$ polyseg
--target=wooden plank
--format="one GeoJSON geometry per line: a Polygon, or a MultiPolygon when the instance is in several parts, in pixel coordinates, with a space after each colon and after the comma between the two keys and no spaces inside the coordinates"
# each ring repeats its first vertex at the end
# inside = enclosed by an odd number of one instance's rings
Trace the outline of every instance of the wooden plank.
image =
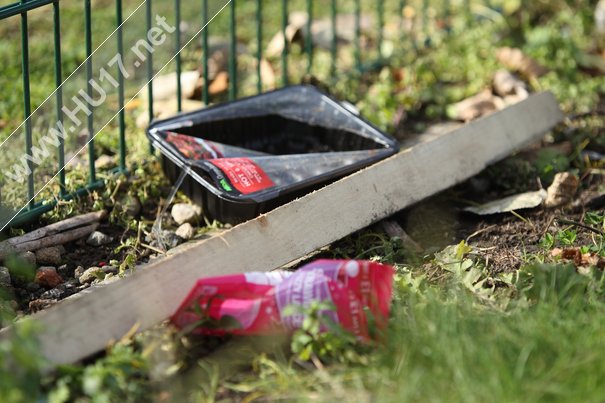
{"type": "Polygon", "coordinates": [[[270,212],[150,265],[127,278],[103,287],[89,289],[34,316],[45,329],[40,338],[43,354],[54,364],[74,362],[104,348],[109,341],[119,339],[137,323],[142,331],[167,318],[173,313],[198,277],[250,271],[264,271],[274,269],[373,223],[431,195],[454,185],[478,173],[490,163],[502,158],[527,143],[536,139],[563,119],[557,103],[551,93],[541,93],[507,109],[471,123],[450,133],[401,151],[396,155],[270,212]]]}

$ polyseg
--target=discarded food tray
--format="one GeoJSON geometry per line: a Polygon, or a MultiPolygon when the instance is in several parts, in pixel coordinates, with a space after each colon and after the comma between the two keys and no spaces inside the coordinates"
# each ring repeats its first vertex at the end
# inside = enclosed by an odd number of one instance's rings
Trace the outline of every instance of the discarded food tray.
{"type": "Polygon", "coordinates": [[[395,139],[383,133],[339,102],[314,87],[294,86],[180,115],[153,123],[146,132],[154,147],[161,152],[164,171],[172,182],[176,182],[183,171],[187,172],[181,188],[193,201],[202,205],[205,217],[233,224],[247,220],[397,152],[398,144],[395,139]]]}

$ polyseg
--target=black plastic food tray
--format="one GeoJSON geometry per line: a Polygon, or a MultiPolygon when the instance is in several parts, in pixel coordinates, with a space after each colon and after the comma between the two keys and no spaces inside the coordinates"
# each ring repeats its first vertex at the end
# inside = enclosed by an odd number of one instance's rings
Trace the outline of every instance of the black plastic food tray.
{"type": "Polygon", "coordinates": [[[397,152],[398,144],[396,140],[385,134],[334,99],[312,86],[300,85],[285,88],[153,122],[147,130],[147,134],[154,147],[161,152],[163,169],[170,180],[175,183],[183,170],[189,170],[180,188],[195,202],[201,205],[205,216],[209,219],[234,224],[253,218],[278,206],[397,152]],[[170,132],[275,155],[339,152],[365,150],[377,150],[372,156],[363,160],[279,189],[260,198],[246,198],[244,194],[235,197],[214,184],[205,171],[192,164],[165,141],[165,132],[170,132]]]}

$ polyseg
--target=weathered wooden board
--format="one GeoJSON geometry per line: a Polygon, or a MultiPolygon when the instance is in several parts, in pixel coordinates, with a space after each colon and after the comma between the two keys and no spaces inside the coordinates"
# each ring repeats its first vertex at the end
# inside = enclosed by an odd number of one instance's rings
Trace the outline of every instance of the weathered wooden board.
{"type": "Polygon", "coordinates": [[[43,353],[54,364],[73,362],[104,348],[109,341],[119,339],[136,324],[143,330],[169,317],[175,310],[197,278],[238,272],[271,270],[354,232],[414,203],[477,174],[489,164],[504,157],[528,142],[535,140],[561,120],[563,116],[554,97],[549,93],[541,93],[507,109],[471,123],[447,134],[418,143],[392,157],[248,222],[152,264],[129,277],[106,286],[86,291],[34,316],[44,327],[41,339],[43,353]]]}

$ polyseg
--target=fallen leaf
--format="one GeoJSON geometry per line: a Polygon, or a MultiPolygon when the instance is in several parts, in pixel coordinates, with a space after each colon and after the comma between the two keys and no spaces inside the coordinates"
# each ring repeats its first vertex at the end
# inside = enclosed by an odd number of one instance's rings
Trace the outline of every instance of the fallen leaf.
{"type": "Polygon", "coordinates": [[[270,63],[265,59],[261,59],[260,64],[260,70],[262,82],[264,88],[272,89],[276,88],[276,78],[275,71],[270,63]]]}
{"type": "Polygon", "coordinates": [[[500,97],[494,96],[491,91],[491,90],[487,89],[473,96],[454,104],[449,105],[447,108],[447,115],[452,119],[464,121],[470,121],[494,112],[504,107],[504,102],[500,97]]]}
{"type": "Polygon", "coordinates": [[[537,78],[547,73],[549,70],[542,66],[530,57],[524,54],[521,50],[517,48],[504,47],[497,50],[496,55],[498,61],[510,70],[517,71],[526,76],[532,78],[537,78]]]}
{"type": "Polygon", "coordinates": [[[521,89],[526,90],[526,86],[524,82],[515,76],[507,70],[499,70],[494,74],[493,83],[493,88],[495,93],[500,96],[515,95],[521,89]]]}
{"type": "Polygon", "coordinates": [[[544,201],[545,206],[550,208],[564,205],[572,201],[573,197],[575,194],[579,184],[579,179],[573,174],[566,172],[560,172],[555,175],[553,182],[547,189],[547,196],[545,202],[544,201]]]}
{"type": "Polygon", "coordinates": [[[492,201],[479,206],[473,206],[465,208],[464,210],[478,215],[488,215],[508,212],[523,209],[534,208],[540,205],[546,196],[546,191],[542,190],[518,194],[492,201]]]}
{"type": "Polygon", "coordinates": [[[227,72],[220,72],[210,84],[208,90],[211,95],[216,95],[223,92],[227,91],[228,87],[229,77],[227,72]]]}

